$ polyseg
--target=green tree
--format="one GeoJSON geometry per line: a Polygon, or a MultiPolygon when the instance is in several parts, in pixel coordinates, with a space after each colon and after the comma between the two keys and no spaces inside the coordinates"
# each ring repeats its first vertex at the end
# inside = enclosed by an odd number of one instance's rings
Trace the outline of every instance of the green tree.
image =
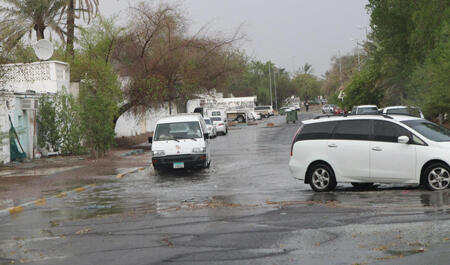
{"type": "Polygon", "coordinates": [[[0,8],[0,14],[2,18],[0,25],[0,29],[2,40],[7,48],[11,48],[28,33],[35,31],[37,40],[44,39],[44,32],[47,28],[51,28],[64,42],[64,31],[60,24],[61,10],[66,3],[66,0],[3,0],[5,5],[0,8]]]}
{"type": "Polygon", "coordinates": [[[114,142],[114,118],[117,116],[119,105],[122,101],[122,94],[120,88],[120,82],[111,62],[112,52],[116,44],[117,38],[121,30],[116,28],[111,20],[104,20],[100,16],[90,28],[81,31],[80,45],[80,49],[74,61],[74,70],[75,78],[81,80],[79,101],[80,103],[80,110],[81,126],[83,131],[85,144],[93,157],[101,157],[108,151],[114,142]]]}
{"type": "Polygon", "coordinates": [[[425,113],[430,117],[440,116],[440,120],[442,123],[442,115],[445,113],[450,113],[450,91],[449,87],[450,81],[450,77],[449,73],[450,67],[450,23],[446,23],[442,29],[435,49],[427,57],[425,63],[414,72],[412,85],[416,88],[417,94],[417,101],[422,99],[425,113]]]}
{"type": "Polygon", "coordinates": [[[391,0],[369,0],[367,7],[370,14],[372,31],[366,44],[367,60],[360,73],[354,73],[351,81],[345,90],[346,96],[344,100],[346,105],[374,103],[380,106],[405,104],[409,105],[413,104],[422,107],[427,117],[432,117],[448,109],[446,94],[448,94],[448,89],[443,84],[448,84],[448,66],[445,62],[448,48],[445,43],[448,39],[448,33],[445,29],[450,22],[450,2],[445,0],[421,0],[413,1],[391,0]]]}
{"type": "Polygon", "coordinates": [[[320,95],[321,82],[318,78],[311,74],[307,74],[300,72],[298,72],[294,77],[292,81],[295,89],[302,100],[310,100],[320,95]]]}

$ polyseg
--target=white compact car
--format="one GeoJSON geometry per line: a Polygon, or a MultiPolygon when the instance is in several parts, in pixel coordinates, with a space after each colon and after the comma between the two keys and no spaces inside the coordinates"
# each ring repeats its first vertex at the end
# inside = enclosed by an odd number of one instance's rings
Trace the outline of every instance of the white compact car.
{"type": "Polygon", "coordinates": [[[352,110],[351,114],[364,115],[374,115],[378,114],[378,107],[375,105],[362,105],[358,106],[354,106],[352,109],[352,110]]]}
{"type": "Polygon", "coordinates": [[[207,128],[210,138],[215,138],[217,136],[216,127],[213,123],[211,119],[206,117],[205,116],[204,120],[206,124],[207,128]]]}
{"type": "Polygon", "coordinates": [[[171,168],[175,169],[193,167],[209,167],[210,163],[210,155],[209,136],[204,119],[198,114],[184,114],[160,119],[157,123],[154,136],[149,138],[149,142],[152,143],[152,164],[156,170],[167,168],[171,168]]]}
{"type": "Polygon", "coordinates": [[[381,110],[381,113],[387,115],[408,115],[417,117],[424,118],[424,116],[422,112],[419,108],[415,107],[405,106],[388,106],[390,107],[386,107],[381,110]]]}
{"type": "Polygon", "coordinates": [[[219,134],[226,135],[228,132],[228,126],[224,119],[221,117],[212,117],[209,119],[211,119],[216,128],[216,130],[217,134],[221,133],[219,134]]]}
{"type": "Polygon", "coordinates": [[[291,149],[290,169],[294,177],[310,185],[314,191],[328,191],[334,189],[338,182],[349,182],[356,186],[369,186],[375,183],[388,183],[421,184],[432,190],[443,190],[450,186],[450,130],[429,121],[411,116],[397,115],[390,116],[374,115],[366,115],[362,116],[356,116],[321,118],[304,121],[294,138],[291,149]]]}

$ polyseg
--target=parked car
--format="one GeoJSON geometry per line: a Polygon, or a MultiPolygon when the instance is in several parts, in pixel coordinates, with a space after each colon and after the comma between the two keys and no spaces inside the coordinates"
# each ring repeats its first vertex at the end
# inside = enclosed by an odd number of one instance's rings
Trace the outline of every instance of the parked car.
{"type": "Polygon", "coordinates": [[[215,126],[216,127],[216,131],[217,135],[222,134],[222,135],[226,135],[228,132],[228,126],[225,120],[221,117],[215,116],[217,117],[212,117],[210,118],[215,126]]]}
{"type": "Polygon", "coordinates": [[[291,105],[288,107],[295,109],[293,110],[300,111],[301,109],[301,107],[299,103],[295,103],[291,105]]]}
{"type": "Polygon", "coordinates": [[[417,117],[422,118],[424,118],[424,116],[420,108],[408,106],[391,106],[381,109],[381,113],[387,115],[394,115],[392,114],[399,115],[408,115],[417,117]]]}
{"type": "Polygon", "coordinates": [[[318,192],[333,190],[338,182],[349,182],[356,186],[370,186],[375,183],[423,184],[430,190],[443,190],[450,186],[450,130],[424,119],[401,115],[394,115],[389,117],[378,115],[368,115],[366,116],[351,116],[322,118],[304,121],[294,138],[291,149],[290,169],[294,177],[301,180],[310,185],[313,190],[318,192]]]}
{"type": "Polygon", "coordinates": [[[344,110],[338,106],[335,105],[333,109],[333,113],[336,114],[344,114],[346,113],[345,110],[344,110]]]}
{"type": "Polygon", "coordinates": [[[253,121],[260,120],[262,119],[261,115],[253,111],[247,113],[247,118],[250,120],[255,120],[253,121]]]}
{"type": "Polygon", "coordinates": [[[215,126],[210,118],[204,118],[210,138],[215,138],[217,135],[216,130],[216,126],[215,126]]]}
{"type": "Polygon", "coordinates": [[[210,164],[210,155],[209,136],[204,119],[198,114],[183,114],[185,115],[172,116],[158,120],[153,137],[149,137],[149,142],[152,143],[152,164],[156,170],[167,168],[171,168],[175,169],[191,167],[202,167],[207,168],[210,164]]]}
{"type": "Polygon", "coordinates": [[[379,113],[378,108],[376,105],[362,105],[358,106],[354,106],[352,109],[352,110],[351,114],[360,115],[374,115],[379,113]]]}
{"type": "Polygon", "coordinates": [[[333,104],[327,104],[323,105],[322,109],[322,113],[324,114],[329,113],[334,113],[334,107],[337,105],[333,104]]]}
{"type": "Polygon", "coordinates": [[[269,116],[273,116],[274,114],[272,106],[268,105],[264,106],[256,106],[254,109],[255,112],[259,114],[263,117],[268,118],[269,116]]]}
{"type": "Polygon", "coordinates": [[[279,110],[279,115],[285,115],[286,111],[287,110],[291,108],[287,107],[281,107],[279,110]]]}

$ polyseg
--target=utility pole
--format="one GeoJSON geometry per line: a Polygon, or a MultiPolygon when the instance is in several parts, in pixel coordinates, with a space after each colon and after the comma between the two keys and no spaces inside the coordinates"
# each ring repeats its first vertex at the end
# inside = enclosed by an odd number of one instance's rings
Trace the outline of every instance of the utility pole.
{"type": "Polygon", "coordinates": [[[275,97],[275,109],[278,110],[277,103],[277,85],[278,73],[278,69],[276,69],[276,76],[274,72],[274,81],[275,97]]]}
{"type": "Polygon", "coordinates": [[[272,86],[271,73],[271,64],[269,60],[269,81],[270,97],[270,105],[273,106],[272,90],[272,86]]]}
{"type": "Polygon", "coordinates": [[[341,54],[339,49],[338,51],[339,65],[340,83],[342,86],[342,59],[341,54]]]}
{"type": "Polygon", "coordinates": [[[360,44],[358,40],[359,39],[353,38],[351,38],[351,40],[356,42],[356,49],[357,55],[358,65],[358,69],[360,72],[360,56],[359,47],[357,46],[361,45],[362,48],[364,46],[360,44]]]}

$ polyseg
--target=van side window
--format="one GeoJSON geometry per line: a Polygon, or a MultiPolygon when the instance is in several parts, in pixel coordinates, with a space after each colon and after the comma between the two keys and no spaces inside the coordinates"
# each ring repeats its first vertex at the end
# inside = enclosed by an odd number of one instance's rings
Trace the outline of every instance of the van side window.
{"type": "Polygon", "coordinates": [[[330,139],[333,128],[334,128],[338,122],[335,121],[331,122],[322,122],[309,124],[305,124],[296,139],[296,141],[307,140],[309,140],[330,139]]]}
{"type": "Polygon", "coordinates": [[[398,137],[401,136],[408,136],[411,140],[411,134],[409,131],[402,127],[398,125],[391,122],[378,120],[374,120],[374,141],[378,141],[389,142],[397,143],[398,141],[398,137]]]}
{"type": "Polygon", "coordinates": [[[370,132],[370,120],[349,120],[345,121],[339,121],[333,133],[333,139],[357,140],[368,140],[370,132]]]}

